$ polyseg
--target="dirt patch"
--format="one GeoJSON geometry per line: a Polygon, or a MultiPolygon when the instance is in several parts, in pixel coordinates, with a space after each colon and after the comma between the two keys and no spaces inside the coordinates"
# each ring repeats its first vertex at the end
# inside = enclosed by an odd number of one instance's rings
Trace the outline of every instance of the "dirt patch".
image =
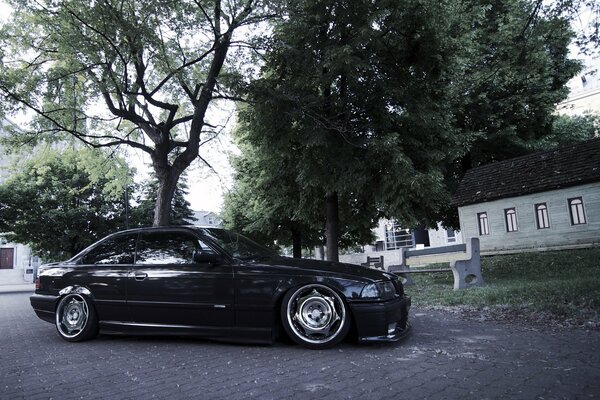
{"type": "Polygon", "coordinates": [[[448,312],[455,314],[464,319],[482,321],[492,321],[514,325],[519,324],[526,328],[538,330],[569,329],[580,329],[600,331],[600,314],[591,310],[581,310],[575,315],[565,318],[549,312],[542,312],[529,310],[525,308],[518,308],[506,306],[490,307],[479,308],[468,306],[428,306],[420,308],[425,309],[448,312]]]}

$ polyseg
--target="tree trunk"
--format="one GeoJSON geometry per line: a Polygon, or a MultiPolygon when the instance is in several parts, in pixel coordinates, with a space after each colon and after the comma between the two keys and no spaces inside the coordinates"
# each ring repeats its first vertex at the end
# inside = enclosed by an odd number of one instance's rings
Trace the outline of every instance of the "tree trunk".
{"type": "Polygon", "coordinates": [[[327,256],[327,260],[337,262],[339,261],[338,248],[338,235],[339,227],[338,204],[338,196],[336,192],[326,194],[326,238],[327,256]]]}
{"type": "Polygon", "coordinates": [[[172,167],[167,170],[169,171],[158,171],[156,167],[155,170],[159,184],[154,214],[153,226],[166,226],[171,224],[171,207],[179,176],[172,167]]]}
{"type": "Polygon", "coordinates": [[[293,258],[302,258],[302,237],[301,232],[300,230],[296,228],[292,228],[291,231],[292,235],[293,253],[293,258]]]}

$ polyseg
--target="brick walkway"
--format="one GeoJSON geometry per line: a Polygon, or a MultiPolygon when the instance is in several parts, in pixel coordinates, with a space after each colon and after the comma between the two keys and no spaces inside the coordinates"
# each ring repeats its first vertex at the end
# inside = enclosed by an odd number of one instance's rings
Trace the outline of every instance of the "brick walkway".
{"type": "Polygon", "coordinates": [[[129,399],[171,398],[176,399],[346,399],[501,399],[584,399],[600,397],[600,333],[578,330],[540,331],[488,322],[467,321],[439,312],[413,310],[413,334],[406,340],[399,344],[359,346],[348,342],[328,351],[311,351],[284,342],[269,346],[236,345],[170,337],[130,337],[100,336],[95,340],[73,345],[59,338],[52,325],[37,319],[29,306],[28,293],[0,293],[0,399],[98,399],[102,398],[129,399]]]}

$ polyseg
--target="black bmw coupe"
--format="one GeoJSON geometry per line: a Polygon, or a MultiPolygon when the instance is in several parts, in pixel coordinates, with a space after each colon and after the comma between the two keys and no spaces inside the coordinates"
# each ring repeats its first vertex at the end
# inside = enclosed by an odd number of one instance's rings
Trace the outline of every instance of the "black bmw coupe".
{"type": "Polygon", "coordinates": [[[312,349],[328,348],[341,342],[353,328],[360,342],[399,340],[409,332],[408,315],[411,300],[404,293],[402,284],[395,275],[355,265],[282,257],[236,233],[222,229],[189,226],[134,229],[112,234],[92,245],[68,261],[40,267],[35,292],[30,299],[33,309],[41,319],[54,323],[60,336],[66,340],[74,342],[93,338],[100,332],[113,333],[194,335],[214,339],[249,342],[272,342],[282,330],[297,343],[312,349]]]}

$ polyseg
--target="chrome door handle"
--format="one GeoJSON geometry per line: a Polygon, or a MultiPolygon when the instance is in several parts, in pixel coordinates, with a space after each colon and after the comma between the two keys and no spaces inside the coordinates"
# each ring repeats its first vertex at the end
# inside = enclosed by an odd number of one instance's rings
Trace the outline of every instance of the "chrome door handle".
{"type": "Polygon", "coordinates": [[[142,281],[147,278],[148,275],[145,273],[135,273],[134,276],[136,281],[142,281]]]}

